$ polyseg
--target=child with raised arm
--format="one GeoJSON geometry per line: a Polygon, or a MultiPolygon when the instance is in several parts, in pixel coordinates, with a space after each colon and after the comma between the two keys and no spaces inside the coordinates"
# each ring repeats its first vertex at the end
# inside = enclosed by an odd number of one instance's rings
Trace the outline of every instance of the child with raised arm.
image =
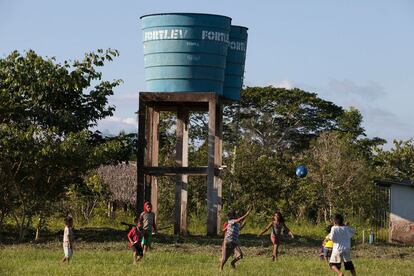
{"type": "Polygon", "coordinates": [[[334,224],[328,237],[333,241],[333,247],[332,252],[329,263],[331,269],[339,275],[343,275],[344,274],[340,271],[341,267],[341,263],[344,262],[345,270],[349,270],[355,276],[356,272],[350,256],[351,242],[351,237],[354,235],[355,231],[354,229],[344,224],[343,216],[339,214],[336,214],[333,220],[334,224]]]}
{"type": "Polygon", "coordinates": [[[62,260],[62,263],[69,262],[73,254],[74,235],[72,230],[73,224],[73,218],[69,216],[67,216],[64,221],[65,225],[63,239],[63,244],[64,256],[62,260]]]}
{"type": "Polygon", "coordinates": [[[156,233],[156,228],[155,215],[152,211],[152,204],[149,202],[145,202],[144,205],[144,211],[140,214],[139,219],[140,225],[142,226],[143,230],[143,240],[142,238],[143,253],[145,254],[150,247],[151,247],[152,239],[152,235],[156,233]]]}
{"type": "Polygon", "coordinates": [[[135,221],[135,225],[132,227],[127,236],[130,243],[129,245],[133,252],[133,264],[137,264],[137,262],[139,262],[143,256],[143,251],[141,246],[141,242],[143,235],[140,229],[141,227],[140,223],[138,218],[135,218],[134,223],[135,221]]]}
{"type": "Polygon", "coordinates": [[[228,214],[228,220],[226,225],[225,223],[225,228],[222,230],[226,232],[225,233],[223,242],[222,247],[222,254],[220,266],[220,270],[222,271],[225,264],[230,256],[233,255],[233,259],[231,262],[231,267],[235,269],[236,262],[243,258],[243,254],[241,250],[238,238],[241,229],[240,222],[244,227],[244,221],[251,211],[251,207],[247,212],[247,213],[237,219],[234,210],[228,214]]]}
{"type": "Polygon", "coordinates": [[[273,248],[272,261],[276,260],[278,256],[278,250],[280,243],[280,238],[282,234],[282,230],[283,228],[283,232],[287,232],[292,238],[295,238],[293,234],[286,225],[284,219],[282,215],[278,210],[274,215],[271,221],[259,235],[259,236],[264,234],[264,233],[268,231],[268,229],[272,227],[270,238],[273,245],[273,248]]]}

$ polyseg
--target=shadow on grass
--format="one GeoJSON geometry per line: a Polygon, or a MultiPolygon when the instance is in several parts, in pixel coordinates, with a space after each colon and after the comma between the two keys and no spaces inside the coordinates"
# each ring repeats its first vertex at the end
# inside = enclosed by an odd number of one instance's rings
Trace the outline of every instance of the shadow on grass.
{"type": "MultiPolygon", "coordinates": [[[[156,242],[162,244],[181,244],[192,244],[201,246],[206,245],[222,245],[223,237],[219,236],[211,237],[199,235],[179,236],[175,235],[171,235],[159,234],[156,238],[156,242]]],[[[263,236],[258,237],[257,235],[249,234],[241,234],[239,238],[242,245],[244,247],[270,246],[271,244],[269,235],[263,236]]],[[[309,247],[315,248],[321,244],[321,240],[310,237],[301,236],[297,236],[293,239],[285,237],[281,239],[283,243],[294,246],[309,247]]]]}
{"type": "MultiPolygon", "coordinates": [[[[223,240],[223,236],[210,237],[199,235],[180,236],[163,233],[161,232],[154,237],[155,247],[159,250],[171,252],[185,252],[192,254],[199,252],[213,252],[218,255],[223,240]]],[[[78,248],[87,249],[123,250],[127,248],[127,238],[128,228],[121,230],[108,227],[74,228],[75,240],[78,248]]],[[[412,246],[382,243],[373,245],[363,244],[354,244],[353,249],[354,257],[377,258],[410,259],[414,258],[414,251],[412,246]]],[[[300,256],[316,256],[321,245],[321,240],[313,237],[296,235],[294,239],[283,237],[280,250],[280,254],[300,256]]],[[[246,249],[246,254],[270,257],[271,252],[270,248],[271,244],[269,235],[261,236],[250,234],[240,234],[240,240],[242,248],[246,249]]],[[[21,244],[35,245],[42,248],[55,248],[62,242],[63,234],[63,230],[57,232],[47,231],[42,231],[41,238],[39,241],[33,241],[34,237],[34,231],[29,232],[26,241],[21,244]]],[[[0,251],[3,246],[17,244],[17,238],[15,232],[11,231],[4,231],[0,233],[0,251]]]]}
{"type": "MultiPolygon", "coordinates": [[[[114,242],[125,241],[128,230],[121,230],[110,228],[105,227],[101,228],[89,227],[84,227],[86,228],[73,229],[75,236],[75,242],[92,242],[97,243],[114,242]]],[[[35,235],[35,231],[29,230],[27,233],[26,238],[20,243],[34,243],[39,244],[53,242],[58,242],[62,241],[63,237],[63,230],[53,232],[48,230],[44,230],[41,232],[40,239],[36,241],[34,239],[35,235]]],[[[13,232],[7,232],[5,231],[0,233],[0,244],[7,245],[14,244],[18,243],[18,236],[13,232]]]]}
{"type": "MultiPolygon", "coordinates": [[[[106,227],[83,227],[83,228],[74,228],[75,242],[95,243],[118,242],[127,242],[127,234],[130,228],[126,227],[122,230],[106,227]]],[[[209,237],[204,235],[195,235],[181,236],[162,233],[158,233],[154,238],[154,242],[161,244],[186,244],[202,246],[220,246],[223,240],[222,236],[209,237]]],[[[296,235],[295,238],[281,237],[282,243],[293,247],[300,247],[317,248],[321,246],[322,239],[308,236],[296,235]]],[[[35,243],[39,244],[51,242],[61,242],[63,237],[63,230],[51,232],[53,231],[43,230],[41,233],[41,237],[38,241],[34,241],[35,230],[28,231],[26,240],[21,243],[35,243]]],[[[241,234],[239,239],[243,247],[271,246],[269,235],[258,236],[253,234],[241,234]]],[[[0,245],[17,244],[17,235],[12,231],[2,231],[0,234],[0,245]]],[[[382,243],[376,245],[380,248],[386,248],[407,247],[403,245],[382,243]]],[[[369,247],[374,248],[377,246],[357,245],[357,247],[369,247]]]]}
{"type": "MultiPolygon", "coordinates": [[[[123,230],[115,229],[107,227],[97,228],[99,227],[86,227],[82,228],[74,228],[75,240],[77,242],[94,243],[117,242],[126,242],[129,229],[127,227],[123,230]]],[[[191,235],[185,236],[171,235],[163,233],[158,233],[154,239],[155,243],[166,244],[191,244],[200,246],[207,245],[221,245],[223,238],[222,236],[211,237],[200,235],[191,235]]],[[[41,233],[41,237],[38,241],[34,241],[35,231],[29,231],[26,240],[22,243],[37,243],[60,242],[63,237],[63,230],[56,232],[52,232],[44,229],[41,233]]],[[[268,235],[258,237],[257,235],[249,234],[240,234],[240,243],[245,247],[270,246],[271,244],[270,239],[268,235]]],[[[321,240],[305,236],[297,236],[293,239],[289,238],[282,238],[282,243],[294,246],[311,247],[320,246],[321,240]]],[[[7,231],[0,234],[0,243],[5,245],[17,243],[17,236],[12,232],[7,231]]]]}

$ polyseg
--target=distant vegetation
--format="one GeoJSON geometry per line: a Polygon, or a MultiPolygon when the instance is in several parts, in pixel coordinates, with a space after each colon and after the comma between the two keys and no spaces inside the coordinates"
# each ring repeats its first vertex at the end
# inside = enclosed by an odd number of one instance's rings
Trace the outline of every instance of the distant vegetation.
{"type": "MultiPolygon", "coordinates": [[[[31,51],[22,54],[17,51],[0,60],[0,232],[16,231],[19,240],[36,238],[26,231],[36,228],[37,236],[50,225],[51,218],[58,218],[72,213],[76,225],[86,225],[95,220],[116,218],[119,208],[127,212],[132,219],[135,202],[135,173],[133,166],[137,144],[137,134],[121,134],[114,137],[104,137],[98,132],[89,131],[99,120],[112,115],[116,107],[108,105],[108,98],[122,81],[103,81],[99,68],[119,54],[114,50],[98,50],[97,53],[89,53],[81,60],[58,62],[53,58],[44,58],[31,51]]],[[[224,212],[231,209],[243,210],[255,201],[255,223],[259,225],[268,219],[277,207],[290,220],[326,224],[333,213],[340,212],[352,220],[367,224],[376,224],[375,210],[387,207],[387,202],[375,200],[373,178],[413,179],[414,173],[414,145],[412,141],[395,141],[391,151],[380,148],[386,141],[378,137],[367,137],[362,125],[363,116],[356,108],[345,109],[312,93],[297,89],[267,87],[248,87],[242,91],[241,101],[224,107],[224,163],[228,167],[223,173],[223,196],[224,212]],[[294,176],[295,167],[300,164],[306,165],[310,173],[303,180],[294,176]]],[[[194,112],[191,116],[190,139],[190,166],[206,165],[207,114],[194,112]]],[[[175,165],[175,114],[162,113],[160,127],[160,164],[175,165]]],[[[189,181],[189,212],[192,223],[205,222],[206,179],[192,176],[189,181]]],[[[174,179],[165,177],[159,179],[159,221],[166,225],[171,224],[174,217],[174,179]]]]}

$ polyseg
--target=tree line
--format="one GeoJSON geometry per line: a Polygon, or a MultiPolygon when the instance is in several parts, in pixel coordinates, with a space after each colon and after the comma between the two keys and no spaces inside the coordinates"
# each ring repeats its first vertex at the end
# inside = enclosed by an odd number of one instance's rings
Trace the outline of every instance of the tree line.
{"type": "MultiPolygon", "coordinates": [[[[55,58],[41,57],[33,51],[22,53],[15,51],[0,60],[0,229],[4,228],[5,220],[12,221],[20,239],[24,238],[28,228],[33,227],[40,229],[48,217],[57,214],[76,214],[87,221],[95,214],[96,206],[117,200],[133,208],[135,191],[132,187],[134,169],[115,165],[136,160],[137,133],[105,137],[98,131],[91,131],[98,121],[114,114],[115,106],[108,105],[108,98],[123,81],[119,80],[105,81],[99,69],[120,54],[115,50],[107,49],[85,54],[82,60],[57,62],[55,58]],[[129,175],[122,181],[112,176],[117,169],[129,175]]],[[[412,141],[394,141],[394,147],[384,151],[385,140],[378,137],[369,138],[362,126],[363,116],[356,108],[345,109],[321,98],[317,94],[297,89],[266,87],[247,87],[242,92],[240,101],[224,107],[223,162],[228,168],[222,173],[224,210],[241,209],[255,201],[258,214],[268,215],[277,208],[288,216],[320,222],[327,221],[334,211],[369,221],[380,203],[375,202],[373,179],[378,178],[412,179],[414,167],[414,145],[412,141]],[[305,164],[309,170],[309,176],[302,179],[295,177],[295,166],[305,164]]],[[[190,165],[202,166],[207,164],[206,143],[208,118],[206,113],[191,113],[190,132],[190,165]]],[[[175,114],[162,113],[160,123],[160,165],[175,165],[175,114]]],[[[189,213],[199,217],[205,214],[206,180],[201,177],[192,177],[189,182],[189,213]]],[[[165,221],[174,216],[174,178],[159,178],[160,203],[159,217],[165,221]]]]}

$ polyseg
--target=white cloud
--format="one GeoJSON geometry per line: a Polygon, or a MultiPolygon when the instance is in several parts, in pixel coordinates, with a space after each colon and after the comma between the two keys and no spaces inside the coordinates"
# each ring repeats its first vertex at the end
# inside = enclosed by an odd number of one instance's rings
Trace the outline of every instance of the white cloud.
{"type": "Polygon", "coordinates": [[[111,116],[113,117],[109,117],[102,120],[101,122],[118,123],[120,123],[128,125],[137,125],[137,119],[135,118],[130,118],[132,117],[127,118],[123,118],[115,116],[111,116]]]}
{"type": "Polygon", "coordinates": [[[269,84],[275,87],[281,88],[290,89],[294,88],[295,86],[293,82],[289,80],[284,80],[280,81],[277,81],[273,83],[269,84]]]}
{"type": "Polygon", "coordinates": [[[133,126],[137,125],[137,121],[136,118],[127,118],[123,120],[124,123],[130,125],[135,125],[133,126]]]}
{"type": "Polygon", "coordinates": [[[330,80],[328,85],[328,89],[331,93],[335,93],[335,95],[338,95],[343,98],[357,98],[369,100],[371,101],[380,98],[386,94],[382,86],[376,82],[372,81],[368,82],[364,84],[358,84],[352,81],[347,79],[341,80],[335,80],[330,80]]]}
{"type": "Polygon", "coordinates": [[[358,83],[348,79],[341,80],[333,79],[328,82],[325,86],[320,87],[303,84],[299,84],[295,83],[295,87],[299,87],[306,91],[317,92],[321,98],[331,101],[345,108],[355,107],[363,114],[363,126],[366,130],[368,137],[373,137],[377,136],[386,139],[388,143],[385,147],[388,148],[392,145],[392,139],[399,139],[406,140],[412,137],[414,127],[413,123],[400,115],[394,110],[390,109],[387,99],[387,92],[379,83],[372,81],[362,83],[358,83]]]}
{"type": "Polygon", "coordinates": [[[137,121],[135,118],[129,117],[112,116],[104,119],[98,122],[97,126],[92,129],[95,130],[99,130],[106,135],[116,135],[123,131],[127,133],[136,133],[137,131],[137,121]]]}

